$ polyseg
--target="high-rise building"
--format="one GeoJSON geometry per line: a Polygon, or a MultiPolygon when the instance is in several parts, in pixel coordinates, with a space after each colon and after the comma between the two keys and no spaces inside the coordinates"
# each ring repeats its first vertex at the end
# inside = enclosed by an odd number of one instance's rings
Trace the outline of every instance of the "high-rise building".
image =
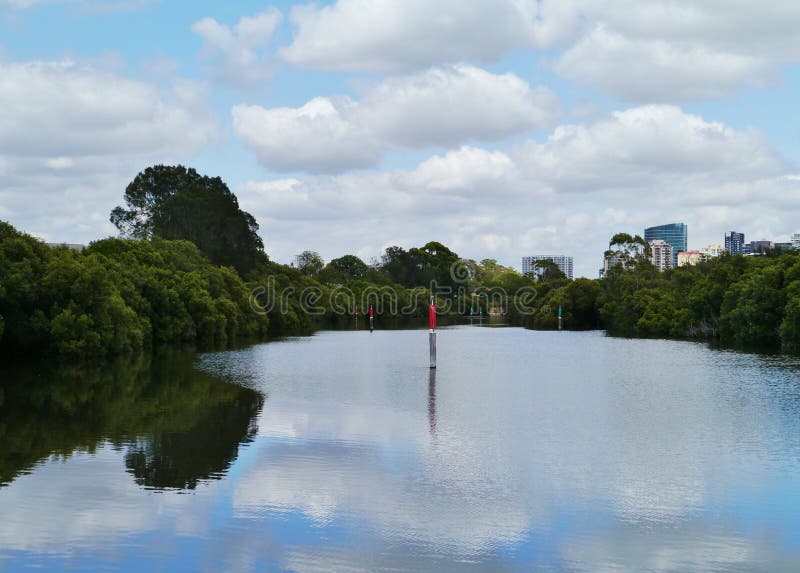
{"type": "Polygon", "coordinates": [[[644,232],[644,238],[648,243],[657,240],[662,240],[672,246],[673,252],[673,268],[677,266],[677,256],[679,252],[687,250],[688,235],[687,226],[683,223],[673,223],[647,228],[644,232]]]}
{"type": "Polygon", "coordinates": [[[607,276],[610,269],[616,266],[626,267],[626,260],[624,256],[620,253],[616,253],[611,255],[604,258],[604,264],[602,268],[599,273],[600,278],[603,278],[607,276]]]}
{"type": "Polygon", "coordinates": [[[673,247],[663,240],[657,239],[650,242],[651,252],[650,262],[660,271],[664,271],[673,268],[673,247]]]}
{"type": "Polygon", "coordinates": [[[573,257],[562,255],[536,255],[532,256],[527,256],[522,258],[522,271],[524,275],[534,275],[538,276],[542,273],[540,269],[535,268],[536,261],[547,260],[554,262],[558,267],[569,279],[573,279],[573,257]]]}
{"type": "Polygon", "coordinates": [[[794,233],[792,236],[791,241],[792,249],[795,250],[800,250],[800,233],[794,233]]]}
{"type": "Polygon", "coordinates": [[[744,254],[745,234],[734,231],[730,231],[725,233],[724,245],[726,250],[733,255],[740,254],[744,254]]]}

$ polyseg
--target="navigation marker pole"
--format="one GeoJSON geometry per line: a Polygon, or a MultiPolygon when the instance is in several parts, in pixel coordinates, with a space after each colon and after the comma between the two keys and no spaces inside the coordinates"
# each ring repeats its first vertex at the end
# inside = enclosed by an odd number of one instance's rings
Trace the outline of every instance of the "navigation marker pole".
{"type": "Polygon", "coordinates": [[[558,329],[559,331],[562,330],[562,308],[563,307],[559,306],[558,311],[558,329]]]}
{"type": "Polygon", "coordinates": [[[430,327],[429,336],[430,358],[430,369],[436,369],[436,309],[434,296],[431,296],[431,300],[429,308],[429,329],[430,327]]]}

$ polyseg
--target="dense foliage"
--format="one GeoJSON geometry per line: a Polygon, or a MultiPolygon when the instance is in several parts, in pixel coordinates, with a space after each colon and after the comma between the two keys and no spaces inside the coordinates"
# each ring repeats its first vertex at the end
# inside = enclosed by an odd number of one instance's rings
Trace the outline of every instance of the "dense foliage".
{"type": "Polygon", "coordinates": [[[308,259],[314,270],[264,261],[246,282],[235,268],[215,265],[190,241],[169,241],[156,236],[149,239],[106,239],[95,242],[82,251],[50,247],[4,223],[0,223],[0,319],[4,325],[0,337],[0,353],[26,353],[83,359],[121,355],[162,346],[218,347],[242,340],[307,333],[322,324],[351,323],[356,312],[363,315],[372,304],[378,319],[422,319],[426,314],[431,285],[437,290],[439,308],[452,315],[472,309],[483,314],[504,306],[514,308],[504,294],[536,283],[495,261],[461,261],[456,254],[436,242],[406,251],[396,246],[388,249],[383,263],[368,265],[352,254],[324,263],[316,254],[308,259]],[[464,262],[468,271],[461,276],[455,264],[464,262]],[[405,285],[393,281],[401,276],[405,285]]]}
{"type": "Polygon", "coordinates": [[[700,264],[659,272],[643,257],[631,257],[627,264],[613,267],[604,280],[578,279],[574,281],[559,280],[541,284],[536,311],[527,321],[529,327],[547,329],[557,328],[556,312],[559,306],[563,307],[565,328],[576,329],[604,328],[611,334],[620,336],[682,338],[717,341],[724,345],[750,349],[800,352],[800,252],[751,257],[726,255],[700,264]]]}
{"type": "Polygon", "coordinates": [[[161,344],[184,344],[223,345],[241,336],[257,336],[267,332],[268,318],[251,312],[248,305],[249,287],[232,268],[215,266],[189,241],[105,239],[80,252],[63,247],[54,249],[0,221],[0,311],[5,323],[0,346],[6,352],[52,352],[62,356],[85,357],[122,354],[161,344]]]}
{"type": "Polygon", "coordinates": [[[111,214],[111,220],[124,236],[141,239],[156,237],[172,240],[189,240],[215,264],[233,266],[239,273],[249,273],[258,265],[266,260],[261,239],[258,234],[258,225],[253,216],[239,208],[237,199],[220,178],[200,175],[192,168],[159,165],[145,169],[126,187],[124,198],[128,208],[116,207],[111,214]]]}

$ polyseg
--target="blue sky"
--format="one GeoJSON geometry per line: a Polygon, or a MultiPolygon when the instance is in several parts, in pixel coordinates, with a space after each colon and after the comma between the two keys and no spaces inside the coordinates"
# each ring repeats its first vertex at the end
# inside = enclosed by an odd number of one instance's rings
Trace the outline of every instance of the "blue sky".
{"type": "Polygon", "coordinates": [[[726,230],[743,230],[749,239],[784,240],[800,229],[797,165],[800,159],[800,127],[795,107],[800,88],[799,8],[779,1],[755,6],[742,0],[540,1],[338,1],[308,5],[285,2],[175,2],[139,0],[0,0],[0,183],[0,218],[47,240],[85,243],[115,233],[107,214],[121,199],[125,184],[149,164],[179,162],[222,177],[259,222],[269,255],[285,263],[304,248],[318,250],[326,260],[352,252],[368,260],[393,243],[408,247],[439,239],[467,258],[493,258],[518,268],[523,254],[573,254],[577,275],[596,276],[608,238],[616,231],[640,232],[646,226],[682,220],[688,224],[690,249],[718,243],[726,230]]]}

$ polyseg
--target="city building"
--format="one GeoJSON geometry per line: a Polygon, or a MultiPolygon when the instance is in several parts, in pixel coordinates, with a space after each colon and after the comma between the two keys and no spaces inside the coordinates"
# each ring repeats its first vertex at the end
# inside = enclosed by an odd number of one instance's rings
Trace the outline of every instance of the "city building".
{"type": "Polygon", "coordinates": [[[660,271],[664,271],[673,268],[673,247],[663,240],[658,239],[650,242],[651,252],[650,262],[660,271]]]}
{"type": "Polygon", "coordinates": [[[724,244],[725,250],[733,255],[740,254],[744,254],[745,234],[734,231],[725,232],[724,244]]]}
{"type": "Polygon", "coordinates": [[[604,278],[607,276],[610,269],[616,266],[626,266],[626,260],[622,254],[615,254],[605,258],[603,267],[600,271],[600,278],[604,278]]]}
{"type": "Polygon", "coordinates": [[[717,244],[715,245],[710,245],[705,249],[701,249],[701,253],[707,258],[715,258],[721,256],[722,253],[726,251],[721,245],[717,244]]]}
{"type": "Polygon", "coordinates": [[[704,261],[706,258],[702,252],[698,250],[691,251],[687,251],[679,252],[677,255],[678,266],[692,266],[704,261]]]}
{"type": "Polygon", "coordinates": [[[656,240],[662,240],[672,246],[673,252],[673,269],[678,263],[677,257],[679,252],[687,250],[688,231],[687,226],[683,223],[674,223],[646,228],[644,231],[644,239],[649,243],[656,240]]]}
{"type": "Polygon", "coordinates": [[[782,252],[786,252],[794,249],[793,244],[792,242],[775,242],[774,244],[774,248],[782,252]]]}
{"type": "Polygon", "coordinates": [[[772,249],[774,245],[772,241],[766,240],[760,240],[756,241],[751,241],[750,243],[746,243],[743,247],[743,254],[748,255],[755,255],[762,254],[767,251],[772,249]]]}
{"type": "Polygon", "coordinates": [[[800,233],[794,233],[792,236],[791,241],[792,249],[795,250],[800,250],[800,233]]]}
{"type": "Polygon", "coordinates": [[[534,275],[538,276],[542,272],[534,267],[535,263],[541,260],[548,260],[554,262],[558,267],[569,279],[573,279],[573,257],[562,255],[535,255],[522,258],[522,273],[525,275],[534,275]]]}

